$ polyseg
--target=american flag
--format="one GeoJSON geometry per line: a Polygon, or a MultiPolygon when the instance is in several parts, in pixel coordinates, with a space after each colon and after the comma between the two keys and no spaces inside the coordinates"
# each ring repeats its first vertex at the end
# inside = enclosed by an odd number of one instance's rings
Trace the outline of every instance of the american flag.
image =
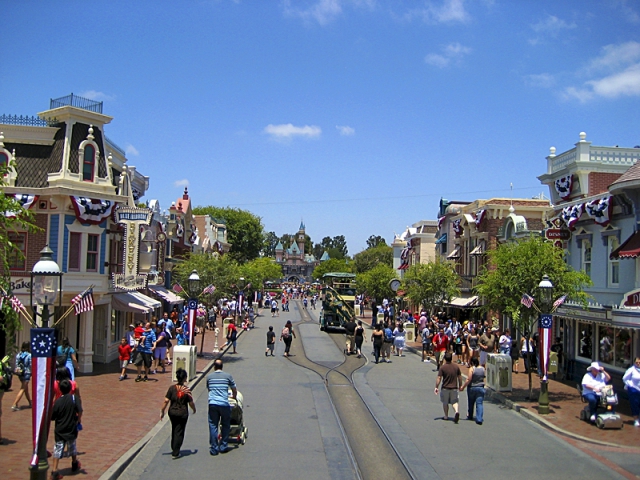
{"type": "Polygon", "coordinates": [[[33,454],[31,462],[32,467],[37,466],[39,461],[38,454],[39,442],[41,438],[46,441],[48,434],[54,395],[53,390],[56,368],[56,356],[57,340],[55,328],[32,328],[31,333],[32,373],[32,410],[33,454]]]}
{"type": "Polygon", "coordinates": [[[213,294],[216,288],[213,284],[212,284],[208,286],[203,290],[203,294],[213,294]]]}
{"type": "Polygon", "coordinates": [[[567,295],[564,295],[560,297],[553,303],[553,308],[555,309],[557,308],[564,303],[567,297],[567,295]]]}
{"type": "Polygon", "coordinates": [[[549,361],[549,354],[552,341],[552,334],[553,316],[550,314],[542,314],[539,319],[538,326],[539,341],[538,346],[539,350],[538,353],[540,360],[540,367],[542,371],[543,380],[547,380],[548,367],[549,361]]]}
{"type": "Polygon", "coordinates": [[[179,285],[181,284],[175,283],[172,288],[175,293],[180,293],[184,291],[184,289],[179,285]]]}
{"type": "Polygon", "coordinates": [[[94,308],[93,291],[91,287],[79,294],[71,300],[71,304],[75,307],[75,314],[78,315],[83,312],[92,311],[94,308]]]}
{"type": "Polygon", "coordinates": [[[522,296],[521,303],[521,304],[527,307],[527,308],[531,308],[533,304],[534,300],[534,298],[528,294],[526,293],[522,296]]]}
{"type": "Polygon", "coordinates": [[[15,295],[11,297],[10,301],[12,309],[17,313],[21,313],[20,312],[24,307],[20,300],[19,300],[15,295]]]}

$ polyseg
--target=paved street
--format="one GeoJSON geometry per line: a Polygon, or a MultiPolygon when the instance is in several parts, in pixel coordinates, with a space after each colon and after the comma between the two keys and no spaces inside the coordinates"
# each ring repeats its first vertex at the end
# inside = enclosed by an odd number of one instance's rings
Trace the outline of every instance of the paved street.
{"type": "MultiPolygon", "coordinates": [[[[264,358],[264,335],[267,325],[273,324],[276,330],[289,318],[298,318],[293,307],[292,312],[275,319],[267,317],[259,319],[259,328],[242,337],[239,343],[240,356],[226,359],[225,370],[233,375],[245,397],[245,422],[249,429],[247,444],[215,458],[208,454],[206,413],[206,395],[202,382],[196,389],[198,415],[191,417],[183,449],[186,455],[177,461],[170,458],[168,422],[145,448],[121,478],[170,478],[177,475],[214,473],[228,478],[353,478],[343,442],[320,377],[293,364],[281,356],[284,344],[278,343],[277,358],[264,358]]],[[[460,478],[468,475],[495,478],[538,478],[621,478],[619,475],[563,439],[501,405],[486,402],[485,424],[481,426],[463,420],[457,425],[442,420],[442,407],[433,391],[436,375],[431,364],[422,364],[412,353],[403,358],[396,357],[392,364],[368,365],[354,375],[357,388],[417,478],[460,478]]],[[[301,331],[305,348],[313,353],[314,360],[332,363],[340,352],[337,346],[330,349],[325,337],[303,324],[301,331]]],[[[355,432],[347,432],[351,442],[368,442],[355,432]]],[[[466,395],[462,394],[462,411],[466,410],[466,395]]]]}

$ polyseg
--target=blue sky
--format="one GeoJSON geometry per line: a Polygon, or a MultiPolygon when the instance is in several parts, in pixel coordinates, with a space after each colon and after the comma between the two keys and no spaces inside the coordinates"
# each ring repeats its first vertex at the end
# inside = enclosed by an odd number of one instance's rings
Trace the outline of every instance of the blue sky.
{"type": "Polygon", "coordinates": [[[583,1],[507,0],[308,0],[78,1],[3,2],[2,57],[0,114],[34,114],[48,108],[49,99],[74,93],[104,102],[104,113],[115,118],[105,129],[108,137],[128,151],[129,162],[151,178],[147,199],[156,198],[167,209],[187,184],[195,205],[237,206],[261,216],[267,232],[294,233],[302,219],[315,243],[325,236],[346,235],[350,255],[361,251],[369,235],[383,235],[389,242],[408,225],[423,219],[435,219],[440,197],[459,200],[511,196],[530,197],[545,191],[536,177],[545,172],[550,145],[562,152],[574,146],[583,130],[594,145],[640,145],[638,114],[640,104],[640,7],[638,2],[619,0],[583,1]]]}

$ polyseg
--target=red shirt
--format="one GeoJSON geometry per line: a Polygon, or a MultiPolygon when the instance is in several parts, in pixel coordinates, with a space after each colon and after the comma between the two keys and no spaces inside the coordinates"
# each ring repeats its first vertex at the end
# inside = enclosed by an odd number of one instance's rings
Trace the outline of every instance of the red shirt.
{"type": "Polygon", "coordinates": [[[131,356],[131,346],[127,344],[125,345],[120,344],[118,347],[119,357],[119,361],[129,360],[131,356]]]}
{"type": "Polygon", "coordinates": [[[142,326],[139,326],[134,329],[134,336],[137,340],[138,339],[143,335],[145,330],[144,329],[142,326]]]}
{"type": "Polygon", "coordinates": [[[446,351],[448,347],[449,341],[449,339],[447,335],[438,333],[434,336],[433,341],[435,351],[446,351]]]}

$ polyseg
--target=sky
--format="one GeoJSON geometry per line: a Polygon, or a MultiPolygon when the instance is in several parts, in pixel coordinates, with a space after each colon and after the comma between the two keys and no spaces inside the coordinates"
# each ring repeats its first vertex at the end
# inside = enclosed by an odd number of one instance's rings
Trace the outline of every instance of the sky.
{"type": "Polygon", "coordinates": [[[536,178],[545,172],[549,148],[555,145],[558,154],[574,147],[582,130],[594,145],[632,147],[640,144],[640,2],[627,0],[209,0],[2,1],[0,114],[34,115],[49,108],[49,100],[72,93],[104,102],[103,113],[114,118],[105,128],[106,135],[127,152],[128,161],[151,180],[144,200],[155,199],[167,210],[187,186],[194,205],[230,206],[248,210],[262,218],[266,232],[295,233],[302,219],[314,243],[326,236],[345,235],[351,256],[365,248],[370,235],[382,235],[388,242],[418,220],[435,220],[440,198],[469,201],[499,197],[529,198],[548,191],[536,178]]]}

